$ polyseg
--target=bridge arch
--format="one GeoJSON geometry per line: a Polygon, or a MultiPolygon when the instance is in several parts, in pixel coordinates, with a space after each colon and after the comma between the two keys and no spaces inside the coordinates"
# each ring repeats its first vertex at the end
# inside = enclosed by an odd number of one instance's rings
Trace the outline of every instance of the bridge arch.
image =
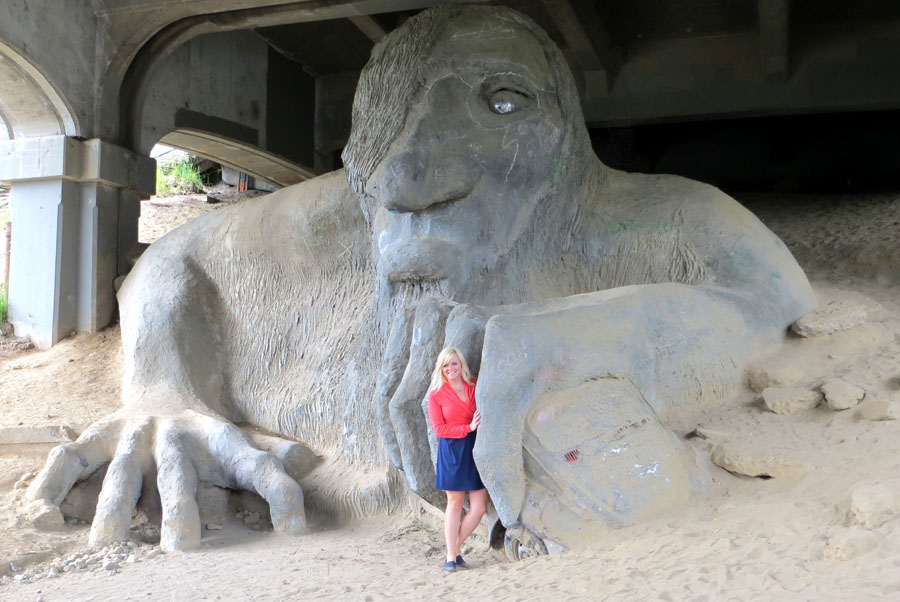
{"type": "Polygon", "coordinates": [[[0,41],[0,139],[14,139],[55,135],[79,136],[81,132],[72,109],[50,80],[39,68],[14,49],[0,41]]]}
{"type": "Polygon", "coordinates": [[[312,170],[278,155],[264,150],[254,145],[206,131],[195,129],[179,128],[164,135],[157,143],[187,151],[191,154],[209,159],[226,166],[284,187],[312,178],[316,175],[312,170]]]}

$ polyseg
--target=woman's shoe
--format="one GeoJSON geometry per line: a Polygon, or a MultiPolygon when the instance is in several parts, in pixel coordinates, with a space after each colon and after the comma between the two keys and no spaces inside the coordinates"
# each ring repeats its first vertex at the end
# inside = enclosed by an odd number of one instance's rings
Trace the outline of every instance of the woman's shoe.
{"type": "Polygon", "coordinates": [[[465,569],[469,569],[470,567],[465,561],[461,555],[456,556],[455,566],[458,568],[465,569]]]}
{"type": "Polygon", "coordinates": [[[451,572],[456,572],[457,566],[457,562],[452,561],[448,561],[443,564],[443,571],[453,573],[451,572]]]}

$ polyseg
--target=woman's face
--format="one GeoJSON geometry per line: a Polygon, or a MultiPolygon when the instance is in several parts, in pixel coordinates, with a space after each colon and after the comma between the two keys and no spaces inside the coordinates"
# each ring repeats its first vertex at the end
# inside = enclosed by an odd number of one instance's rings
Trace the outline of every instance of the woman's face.
{"type": "Polygon", "coordinates": [[[462,368],[460,360],[456,355],[452,355],[442,367],[442,372],[446,380],[453,381],[462,377],[462,368]]]}

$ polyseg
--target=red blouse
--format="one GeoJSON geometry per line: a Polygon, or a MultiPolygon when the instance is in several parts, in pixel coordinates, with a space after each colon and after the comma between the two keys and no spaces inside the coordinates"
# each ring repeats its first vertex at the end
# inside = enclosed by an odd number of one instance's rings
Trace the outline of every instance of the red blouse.
{"type": "Polygon", "coordinates": [[[429,394],[428,409],[429,418],[435,433],[439,438],[454,439],[465,438],[471,431],[470,426],[476,410],[475,393],[475,386],[462,381],[467,400],[463,402],[447,381],[438,389],[433,391],[429,394]]]}

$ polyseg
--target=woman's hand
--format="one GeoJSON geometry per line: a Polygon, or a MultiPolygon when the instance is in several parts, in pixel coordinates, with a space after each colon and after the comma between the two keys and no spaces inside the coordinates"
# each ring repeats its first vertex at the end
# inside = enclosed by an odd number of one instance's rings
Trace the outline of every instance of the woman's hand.
{"type": "Polygon", "coordinates": [[[480,424],[481,420],[481,414],[477,409],[474,414],[473,419],[469,426],[470,426],[471,431],[475,431],[480,424]]]}

